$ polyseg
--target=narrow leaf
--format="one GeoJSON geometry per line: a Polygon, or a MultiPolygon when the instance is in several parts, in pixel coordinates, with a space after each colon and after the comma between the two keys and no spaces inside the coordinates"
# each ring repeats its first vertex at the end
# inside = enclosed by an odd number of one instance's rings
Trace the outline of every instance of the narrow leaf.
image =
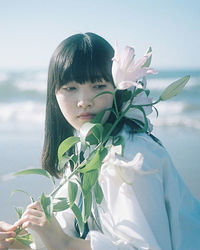
{"type": "Polygon", "coordinates": [[[188,81],[189,81],[190,77],[189,75],[186,76],[176,81],[171,84],[164,90],[159,99],[162,101],[168,100],[169,99],[179,94],[183,88],[184,88],[188,81]]]}
{"type": "Polygon", "coordinates": [[[27,169],[14,173],[14,175],[25,175],[36,174],[44,176],[48,178],[52,181],[53,185],[55,185],[55,181],[53,177],[49,174],[49,172],[43,169],[35,168],[33,169],[27,169]]]}
{"type": "Polygon", "coordinates": [[[75,202],[71,208],[77,220],[81,234],[82,234],[84,229],[84,225],[82,217],[81,212],[77,205],[76,206],[75,202]]]}
{"type": "MultiPolygon", "coordinates": [[[[152,55],[147,59],[147,60],[143,66],[141,67],[149,67],[151,63],[152,55]]],[[[150,47],[149,47],[146,53],[147,54],[151,52],[152,52],[152,48],[150,47]]]]}
{"type": "Polygon", "coordinates": [[[127,102],[129,99],[130,101],[130,99],[132,95],[132,91],[128,90],[125,90],[121,91],[122,93],[121,97],[120,95],[120,100],[123,104],[123,102],[127,102]]]}
{"type": "Polygon", "coordinates": [[[95,125],[95,123],[93,123],[87,122],[83,124],[80,129],[80,139],[82,144],[84,145],[86,144],[85,140],[86,142],[86,138],[89,133],[91,130],[95,125]]]}
{"type": "Polygon", "coordinates": [[[23,190],[19,189],[17,189],[13,191],[12,190],[11,197],[17,192],[21,192],[27,195],[31,201],[32,202],[34,202],[34,198],[27,192],[23,190]]]}
{"type": "Polygon", "coordinates": [[[104,91],[96,95],[93,99],[94,99],[100,96],[105,94],[109,94],[114,95],[114,93],[109,91],[104,91]]]}
{"type": "Polygon", "coordinates": [[[19,207],[15,207],[15,211],[16,211],[18,216],[18,220],[21,218],[24,212],[24,208],[19,207]]]}
{"type": "Polygon", "coordinates": [[[51,220],[51,218],[53,210],[53,206],[52,202],[51,197],[47,196],[46,197],[44,193],[42,193],[40,200],[41,205],[46,216],[48,222],[52,221],[51,220]]]}
{"type": "Polygon", "coordinates": [[[95,197],[97,204],[101,204],[102,201],[104,196],[103,197],[103,192],[98,182],[99,181],[97,181],[94,187],[94,191],[95,197]]]}
{"type": "Polygon", "coordinates": [[[86,138],[88,135],[91,130],[95,136],[95,132],[96,130],[96,134],[97,138],[99,133],[100,136],[102,133],[103,129],[102,124],[98,123],[95,123],[87,122],[83,124],[80,129],[80,139],[82,144],[85,145],[86,143],[86,138]],[[99,130],[98,134],[97,132],[97,130],[99,130]]]}
{"type": "Polygon", "coordinates": [[[102,124],[98,123],[97,122],[93,128],[92,127],[92,132],[97,139],[98,141],[102,139],[103,129],[103,128],[102,124]]]}
{"type": "Polygon", "coordinates": [[[69,208],[69,206],[70,208],[69,203],[67,199],[63,197],[64,198],[57,198],[59,201],[58,202],[53,204],[53,212],[56,212],[63,211],[69,208]]]}
{"type": "Polygon", "coordinates": [[[83,219],[84,223],[86,223],[88,218],[89,217],[91,213],[92,201],[92,196],[91,192],[88,192],[86,196],[83,197],[83,219]]]}
{"type": "Polygon", "coordinates": [[[69,181],[68,186],[68,194],[70,205],[70,207],[72,207],[75,201],[77,194],[78,189],[78,185],[75,183],[71,181],[69,181]]]}
{"type": "Polygon", "coordinates": [[[61,163],[61,159],[65,152],[67,151],[73,146],[80,141],[80,138],[75,136],[70,136],[72,137],[69,137],[62,142],[59,146],[58,151],[58,156],[59,166],[61,163]]]}
{"type": "Polygon", "coordinates": [[[107,135],[111,129],[113,125],[114,124],[108,123],[107,123],[104,125],[103,138],[107,136],[107,135]]]}
{"type": "Polygon", "coordinates": [[[106,148],[102,148],[104,149],[100,150],[100,167],[102,163],[102,162],[106,156],[108,152],[108,149],[106,148]]]}
{"type": "Polygon", "coordinates": [[[91,189],[95,184],[98,178],[98,170],[93,170],[91,171],[90,171],[84,174],[83,178],[83,182],[82,189],[84,193],[85,196],[91,189]]]}
{"type": "Polygon", "coordinates": [[[17,236],[16,239],[18,241],[22,244],[27,247],[30,247],[31,243],[33,243],[33,240],[31,234],[27,234],[27,236],[17,236]]]}
{"type": "Polygon", "coordinates": [[[107,110],[104,110],[100,112],[92,119],[92,123],[101,123],[103,117],[106,111],[107,110]]]}
{"type": "Polygon", "coordinates": [[[100,167],[100,159],[99,150],[97,150],[95,154],[89,162],[87,162],[85,166],[79,170],[81,173],[85,173],[93,170],[101,168],[100,167]]]}

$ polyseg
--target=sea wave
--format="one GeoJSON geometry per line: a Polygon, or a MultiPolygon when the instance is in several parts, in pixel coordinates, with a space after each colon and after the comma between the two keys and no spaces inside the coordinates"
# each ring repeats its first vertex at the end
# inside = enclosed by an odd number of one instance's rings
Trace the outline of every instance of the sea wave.
{"type": "Polygon", "coordinates": [[[45,104],[36,103],[31,101],[27,101],[27,102],[6,103],[0,104],[0,123],[1,127],[5,127],[9,124],[13,124],[13,126],[22,125],[40,125],[44,123],[45,105],[45,104]]]}
{"type": "MultiPolygon", "coordinates": [[[[0,71],[0,127],[1,131],[5,129],[19,129],[40,127],[43,126],[45,118],[46,85],[47,81],[47,70],[36,70],[34,71],[23,71],[19,72],[9,71],[0,71]]],[[[200,72],[195,71],[189,82],[181,93],[176,97],[166,102],[161,102],[156,106],[159,111],[159,117],[157,120],[153,114],[151,117],[152,123],[156,126],[185,126],[200,129],[200,72]]],[[[161,74],[157,76],[151,76],[148,80],[148,87],[151,91],[151,95],[155,101],[162,92],[165,87],[182,76],[184,76],[187,72],[161,72],[161,74]]]]}
{"type": "Polygon", "coordinates": [[[200,105],[194,106],[196,105],[190,105],[189,103],[181,101],[169,101],[165,102],[161,102],[155,107],[157,108],[159,113],[158,117],[157,119],[155,113],[150,115],[150,118],[153,125],[159,127],[167,126],[168,127],[179,126],[192,128],[196,129],[200,129],[200,117],[199,113],[200,109],[200,105]]]}

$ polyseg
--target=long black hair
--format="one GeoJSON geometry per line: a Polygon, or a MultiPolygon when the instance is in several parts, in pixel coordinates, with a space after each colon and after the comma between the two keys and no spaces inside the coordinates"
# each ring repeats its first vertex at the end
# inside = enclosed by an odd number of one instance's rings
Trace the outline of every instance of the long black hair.
{"type": "Polygon", "coordinates": [[[79,34],[73,35],[62,41],[53,54],[50,63],[48,73],[47,99],[46,104],[45,136],[42,157],[42,167],[58,178],[59,173],[58,168],[57,151],[60,143],[68,137],[73,135],[74,129],[65,119],[58,106],[55,94],[56,90],[58,90],[65,84],[71,81],[75,81],[81,84],[83,84],[88,81],[93,82],[104,80],[113,83],[111,68],[112,68],[112,59],[114,55],[114,51],[111,45],[103,38],[93,33],[87,33],[83,34],[79,34]]]}

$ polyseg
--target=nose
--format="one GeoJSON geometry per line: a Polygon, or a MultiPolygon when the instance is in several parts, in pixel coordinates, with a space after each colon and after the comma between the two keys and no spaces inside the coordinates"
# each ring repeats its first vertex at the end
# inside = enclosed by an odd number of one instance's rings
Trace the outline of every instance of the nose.
{"type": "Polygon", "coordinates": [[[91,108],[93,106],[93,102],[92,98],[88,97],[90,96],[85,95],[81,95],[77,103],[77,106],[80,108],[84,109],[91,108]]]}

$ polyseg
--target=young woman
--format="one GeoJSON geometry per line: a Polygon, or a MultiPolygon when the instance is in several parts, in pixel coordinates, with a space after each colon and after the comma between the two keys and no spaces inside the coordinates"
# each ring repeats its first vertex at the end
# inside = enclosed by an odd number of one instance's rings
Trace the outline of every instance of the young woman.
{"type": "MultiPolygon", "coordinates": [[[[128,118],[124,118],[113,132],[113,135],[122,135],[125,140],[124,157],[117,155],[119,148],[114,148],[107,154],[107,159],[101,168],[99,175],[99,183],[103,191],[104,199],[100,205],[92,203],[92,212],[82,238],[77,230],[75,217],[70,209],[57,213],[49,224],[38,201],[29,205],[21,219],[13,225],[9,225],[4,222],[0,223],[0,249],[21,248],[8,240],[13,234],[18,225],[31,229],[37,233],[36,241],[37,249],[91,249],[98,250],[107,249],[111,250],[148,249],[160,249],[164,250],[177,249],[185,250],[200,249],[200,204],[191,194],[177,173],[165,149],[156,138],[149,133],[137,133],[140,127],[128,118]],[[37,243],[40,236],[41,242],[37,243]]],[[[77,132],[86,121],[90,121],[100,112],[113,106],[113,97],[109,94],[101,95],[94,99],[96,95],[104,91],[114,91],[115,87],[111,71],[114,52],[110,44],[101,37],[92,33],[72,35],[61,43],[53,54],[49,67],[46,114],[46,123],[45,138],[42,162],[43,167],[56,177],[61,177],[58,168],[57,151],[59,145],[63,140],[77,132]]],[[[102,123],[115,121],[115,117],[108,109],[103,116],[102,123]]],[[[57,192],[57,197],[67,197],[67,183],[57,192]]],[[[120,90],[117,97],[119,110],[121,107],[120,90]]],[[[69,174],[71,170],[68,168],[65,174],[69,174]]]]}

